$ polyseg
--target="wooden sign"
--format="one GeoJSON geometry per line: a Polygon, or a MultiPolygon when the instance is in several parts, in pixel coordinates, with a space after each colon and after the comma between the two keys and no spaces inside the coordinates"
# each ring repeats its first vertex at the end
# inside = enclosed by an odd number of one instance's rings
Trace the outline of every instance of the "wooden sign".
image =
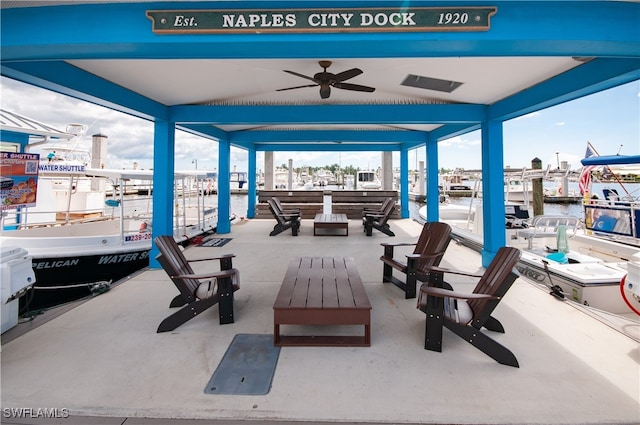
{"type": "Polygon", "coordinates": [[[298,33],[303,32],[378,32],[395,31],[399,32],[440,31],[487,31],[490,27],[490,19],[497,11],[497,7],[436,7],[432,8],[385,8],[363,9],[306,9],[282,10],[147,10],[147,17],[152,20],[152,30],[156,33],[180,33],[184,34],[203,33],[251,33],[284,32],[298,33]]]}

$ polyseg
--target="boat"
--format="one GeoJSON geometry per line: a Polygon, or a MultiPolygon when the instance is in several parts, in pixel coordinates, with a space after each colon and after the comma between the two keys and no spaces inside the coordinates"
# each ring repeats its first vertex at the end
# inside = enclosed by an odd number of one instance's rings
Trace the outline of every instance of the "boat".
{"type": "Polygon", "coordinates": [[[361,171],[357,171],[356,180],[356,189],[378,190],[382,188],[382,185],[375,171],[365,170],[361,171]]]}
{"type": "MultiPolygon", "coordinates": [[[[640,187],[636,184],[633,191],[624,190],[622,195],[614,188],[604,188],[600,194],[587,193],[583,206],[583,217],[549,216],[547,223],[535,224],[539,217],[520,220],[520,226],[505,226],[507,244],[521,249],[522,255],[517,267],[522,277],[531,282],[544,287],[555,297],[587,308],[591,312],[611,314],[627,318],[640,315],[640,205],[638,194],[640,187]],[[532,237],[532,227],[540,227],[539,232],[532,237]],[[576,226],[561,225],[571,219],[576,226]],[[628,282],[627,277],[635,273],[628,282]],[[562,235],[566,232],[566,240],[562,235]]],[[[463,244],[480,251],[483,247],[481,216],[481,203],[474,209],[460,210],[456,221],[443,213],[440,220],[451,223],[453,237],[463,244]]],[[[603,157],[597,164],[606,164],[607,159],[603,157]]]]}
{"type": "MultiPolygon", "coordinates": [[[[33,152],[14,152],[2,156],[2,174],[8,182],[1,192],[2,214],[0,225],[0,241],[3,247],[14,246],[26,250],[31,258],[36,282],[30,290],[20,298],[21,310],[46,308],[108,290],[111,284],[148,265],[152,240],[152,188],[153,172],[149,170],[115,170],[88,167],[94,159],[77,145],[77,139],[83,135],[79,133],[64,144],[56,140],[54,150],[46,144],[37,147],[41,152],[56,152],[52,156],[33,152]]],[[[203,234],[215,231],[217,220],[217,208],[204,203],[204,189],[207,176],[206,172],[187,171],[175,173],[174,236],[178,242],[186,243],[203,234]],[[200,187],[200,190],[186,190],[191,187],[200,187]]],[[[103,136],[93,137],[93,152],[100,152],[103,136]]]]}
{"type": "Polygon", "coordinates": [[[333,173],[329,170],[323,168],[316,170],[313,174],[313,186],[325,187],[331,185],[337,185],[336,179],[333,173]]]}
{"type": "Polygon", "coordinates": [[[248,193],[248,183],[247,172],[237,171],[234,166],[234,170],[230,172],[230,177],[229,179],[230,183],[230,187],[231,193],[248,193]]]}
{"type": "Polygon", "coordinates": [[[440,189],[445,193],[460,191],[468,192],[472,190],[470,184],[466,184],[467,180],[460,170],[457,169],[451,172],[443,173],[438,174],[439,182],[438,184],[440,189]]]}
{"type": "MultiPolygon", "coordinates": [[[[49,307],[106,290],[114,282],[148,265],[152,239],[152,195],[126,195],[127,180],[146,181],[151,188],[152,172],[99,169],[85,169],[82,178],[62,175],[48,176],[42,174],[38,179],[37,208],[24,207],[5,210],[0,237],[1,245],[16,246],[26,249],[31,257],[36,279],[32,292],[20,300],[31,309],[49,307]],[[90,185],[106,187],[110,182],[116,192],[107,197],[105,190],[92,190],[90,185]],[[65,185],[58,184],[66,180],[70,183],[65,185]]],[[[202,194],[185,190],[190,181],[199,181],[202,186],[205,180],[194,174],[176,173],[176,182],[185,182],[182,187],[175,187],[174,236],[177,242],[186,243],[201,235],[214,232],[217,221],[217,208],[205,205],[202,194]]]]}

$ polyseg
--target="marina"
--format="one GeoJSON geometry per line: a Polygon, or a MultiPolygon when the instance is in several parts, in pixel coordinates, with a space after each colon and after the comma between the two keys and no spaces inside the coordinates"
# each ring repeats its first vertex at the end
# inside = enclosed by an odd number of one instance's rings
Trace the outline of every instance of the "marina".
{"type": "MultiPolygon", "coordinates": [[[[2,104],[2,221],[2,250],[1,422],[25,424],[237,425],[242,423],[377,424],[613,425],[640,424],[640,272],[637,189],[596,193],[592,181],[611,183],[624,173],[601,169],[594,143],[607,151],[616,167],[637,156],[637,92],[640,75],[637,1],[518,2],[498,0],[489,5],[418,1],[408,4],[362,1],[349,4],[298,1],[240,2],[118,1],[94,0],[31,2],[4,0],[0,3],[2,104]],[[102,277],[86,296],[25,315],[18,315],[17,303],[31,303],[28,292],[44,281],[44,273],[96,254],[112,276],[102,277]],[[26,119],[27,135],[15,130],[15,116],[5,113],[5,101],[17,110],[89,123],[94,129],[91,162],[72,163],[63,149],[30,150],[67,135],[26,119]],[[52,208],[38,196],[56,197],[56,213],[36,222],[34,210],[52,208]],[[130,271],[122,264],[142,257],[147,262],[130,271]],[[146,250],[142,255],[121,251],[128,246],[146,250]],[[107,157],[105,134],[114,134],[107,157]],[[83,236],[87,228],[100,228],[98,235],[83,236]],[[43,233],[29,241],[16,235],[43,233]]],[[[625,178],[638,184],[635,170],[626,167],[625,178]]]]}
{"type": "MultiPolygon", "coordinates": [[[[147,270],[130,276],[107,293],[71,307],[66,312],[44,323],[35,318],[2,335],[2,376],[3,406],[59,406],[69,409],[69,423],[112,423],[125,420],[138,424],[162,424],[161,418],[171,418],[177,425],[193,418],[213,425],[226,421],[384,423],[493,423],[608,424],[637,422],[639,408],[638,341],[519,278],[494,313],[506,327],[506,333],[496,337],[513,351],[521,364],[518,369],[500,365],[445,330],[442,354],[423,349],[425,315],[416,309],[416,299],[407,300],[395,286],[382,283],[381,241],[414,242],[422,227],[411,219],[392,220],[395,239],[378,232],[366,238],[359,220],[351,220],[348,238],[314,237],[312,220],[303,220],[299,236],[268,237],[273,221],[253,219],[232,226],[231,241],[222,248],[189,247],[184,252],[189,259],[206,258],[215,253],[232,253],[241,277],[240,289],[235,294],[235,323],[219,326],[216,306],[171,333],[155,334],[156,327],[168,314],[167,302],[177,293],[163,270],[147,270]],[[273,304],[291,258],[308,255],[353,256],[371,305],[371,347],[282,347],[269,393],[264,395],[210,395],[203,390],[236,334],[273,334],[273,304]],[[495,406],[496,397],[505,406],[498,417],[488,406],[495,406]],[[404,394],[393,403],[387,401],[396,394],[404,394]]],[[[476,272],[480,267],[480,254],[462,245],[451,243],[440,266],[476,272]]],[[[361,328],[327,326],[326,332],[333,334],[360,332],[361,328]]],[[[472,288],[473,280],[452,277],[450,281],[459,289],[472,288]]],[[[638,335],[638,325],[625,325],[625,333],[638,335]]],[[[207,264],[199,264],[198,270],[207,270],[207,264]]],[[[309,332],[323,331],[304,327],[309,332]]]]}

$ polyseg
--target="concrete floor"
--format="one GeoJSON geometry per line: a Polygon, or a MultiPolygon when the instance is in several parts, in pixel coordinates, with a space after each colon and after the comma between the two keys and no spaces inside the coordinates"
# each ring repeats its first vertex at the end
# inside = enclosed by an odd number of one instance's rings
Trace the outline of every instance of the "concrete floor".
{"type": "MultiPolygon", "coordinates": [[[[269,238],[273,220],[246,220],[232,226],[231,242],[220,248],[189,247],[186,251],[187,258],[204,258],[225,253],[235,253],[234,266],[240,270],[241,288],[235,295],[235,324],[219,326],[216,306],[169,333],[155,334],[159,322],[171,313],[168,304],[177,291],[163,270],[148,270],[12,340],[4,333],[1,355],[2,423],[67,424],[237,424],[243,422],[379,423],[570,424],[640,424],[640,349],[638,343],[519,278],[494,313],[506,328],[506,333],[491,336],[513,351],[520,363],[520,369],[500,365],[445,329],[442,354],[424,350],[424,314],[394,286],[382,283],[381,242],[414,242],[422,227],[412,220],[395,220],[390,223],[397,236],[392,238],[374,230],[373,237],[365,237],[359,220],[350,221],[349,237],[313,236],[312,220],[303,220],[300,237],[292,237],[289,231],[269,238]],[[272,306],[290,258],[298,256],[354,256],[372,304],[372,346],[367,348],[323,347],[282,348],[270,392],[263,396],[211,395],[203,391],[234,336],[239,333],[271,334],[273,330],[272,306]],[[32,408],[31,417],[44,408],[68,409],[69,419],[12,418],[10,408],[32,408]]],[[[441,266],[480,272],[480,254],[451,242],[441,266]]],[[[450,281],[458,289],[473,289],[474,279],[451,275],[450,281]]],[[[206,263],[196,263],[196,271],[206,270],[206,263]]],[[[326,330],[333,333],[352,329],[335,328],[326,330]]]]}

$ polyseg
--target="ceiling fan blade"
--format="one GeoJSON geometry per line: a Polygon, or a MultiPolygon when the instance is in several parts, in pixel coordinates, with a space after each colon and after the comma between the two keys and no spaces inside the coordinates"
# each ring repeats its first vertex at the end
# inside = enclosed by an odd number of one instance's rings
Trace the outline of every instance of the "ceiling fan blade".
{"type": "Polygon", "coordinates": [[[354,84],[346,83],[334,83],[333,86],[340,89],[356,91],[367,92],[374,92],[375,88],[371,87],[354,84]]]}
{"type": "Polygon", "coordinates": [[[340,82],[345,81],[363,73],[363,71],[358,68],[352,68],[352,69],[344,71],[340,73],[334,75],[334,78],[336,82],[340,82]]]}
{"type": "Polygon", "coordinates": [[[277,91],[283,91],[295,89],[301,88],[312,87],[316,87],[319,85],[317,84],[312,84],[308,85],[304,85],[292,87],[285,88],[275,90],[277,91]]]}
{"type": "Polygon", "coordinates": [[[293,71],[288,70],[284,70],[284,72],[306,79],[313,81],[318,84],[320,84],[320,81],[312,77],[307,76],[293,71]]]}

